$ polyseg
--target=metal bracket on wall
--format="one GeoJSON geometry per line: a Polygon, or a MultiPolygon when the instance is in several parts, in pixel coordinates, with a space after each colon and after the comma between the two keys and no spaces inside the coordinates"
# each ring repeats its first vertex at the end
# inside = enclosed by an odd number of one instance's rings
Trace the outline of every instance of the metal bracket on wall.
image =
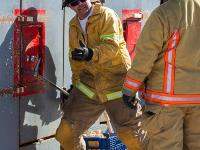
{"type": "Polygon", "coordinates": [[[18,22],[33,22],[34,20],[34,18],[29,16],[18,16],[17,19],[18,22]]]}

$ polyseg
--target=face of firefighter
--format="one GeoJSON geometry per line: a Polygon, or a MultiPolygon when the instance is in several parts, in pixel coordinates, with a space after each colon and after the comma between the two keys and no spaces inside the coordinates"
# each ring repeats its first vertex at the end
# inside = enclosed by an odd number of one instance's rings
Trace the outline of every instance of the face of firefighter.
{"type": "Polygon", "coordinates": [[[73,4],[69,4],[69,6],[71,9],[75,11],[79,18],[79,19],[83,19],[88,15],[89,11],[92,6],[92,5],[90,1],[91,0],[77,0],[76,3],[76,5],[73,4]]]}

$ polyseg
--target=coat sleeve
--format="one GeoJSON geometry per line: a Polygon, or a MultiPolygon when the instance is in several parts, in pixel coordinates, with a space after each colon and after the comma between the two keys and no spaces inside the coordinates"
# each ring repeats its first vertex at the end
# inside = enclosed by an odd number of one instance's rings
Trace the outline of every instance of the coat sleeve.
{"type": "Polygon", "coordinates": [[[101,64],[106,62],[112,60],[112,58],[116,56],[120,49],[120,43],[123,42],[124,42],[122,25],[119,18],[113,10],[108,9],[107,8],[101,17],[102,21],[100,21],[99,28],[99,32],[100,44],[99,44],[92,48],[94,51],[93,59],[92,60],[93,62],[101,64]]]}
{"type": "Polygon", "coordinates": [[[127,95],[132,95],[136,93],[140,88],[146,78],[147,78],[151,71],[153,67],[155,62],[158,58],[159,53],[162,51],[163,42],[164,26],[163,20],[160,16],[159,13],[154,11],[149,18],[144,26],[140,36],[137,43],[135,52],[136,54],[132,63],[131,69],[129,70],[125,79],[123,89],[123,93],[127,95]]]}

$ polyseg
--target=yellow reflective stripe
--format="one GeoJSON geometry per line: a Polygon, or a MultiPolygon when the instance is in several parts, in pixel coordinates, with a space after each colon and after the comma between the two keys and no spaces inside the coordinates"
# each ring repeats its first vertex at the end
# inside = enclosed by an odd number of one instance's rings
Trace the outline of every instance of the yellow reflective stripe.
{"type": "Polygon", "coordinates": [[[82,83],[79,81],[80,82],[76,82],[75,86],[83,93],[87,96],[92,99],[94,97],[95,93],[82,83]]]}
{"type": "Polygon", "coordinates": [[[100,38],[102,40],[121,40],[122,36],[121,36],[118,34],[112,33],[114,34],[105,35],[101,35],[100,38]]]}
{"type": "Polygon", "coordinates": [[[69,51],[68,55],[71,60],[72,56],[71,53],[72,49],[69,49],[69,51]]]}
{"type": "Polygon", "coordinates": [[[100,39],[104,40],[107,39],[113,39],[114,38],[114,34],[110,34],[108,35],[102,35],[101,34],[100,39]]]}
{"type": "Polygon", "coordinates": [[[122,91],[118,91],[116,92],[110,93],[106,95],[109,102],[109,100],[114,100],[122,97],[122,91]]]}

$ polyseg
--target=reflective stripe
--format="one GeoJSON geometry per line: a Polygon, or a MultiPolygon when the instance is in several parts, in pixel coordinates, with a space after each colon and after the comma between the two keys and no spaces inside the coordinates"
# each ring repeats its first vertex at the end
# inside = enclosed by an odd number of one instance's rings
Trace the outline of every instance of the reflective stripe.
{"type": "Polygon", "coordinates": [[[140,82],[131,78],[127,76],[124,83],[124,87],[125,87],[131,90],[135,90],[134,91],[139,89],[139,88],[142,84],[142,82],[140,82]]]}
{"type": "Polygon", "coordinates": [[[122,91],[116,91],[118,92],[114,92],[106,95],[108,100],[108,101],[117,99],[122,97],[122,91]]]}
{"type": "Polygon", "coordinates": [[[174,32],[173,32],[169,40],[168,48],[165,54],[165,58],[164,59],[165,63],[164,84],[164,91],[165,93],[169,93],[173,94],[174,90],[175,71],[175,65],[176,49],[177,48],[179,41],[179,33],[180,32],[176,31],[174,32]]]}
{"type": "MultiPolygon", "coordinates": [[[[94,98],[95,94],[91,89],[79,81],[80,82],[76,82],[75,86],[83,93],[91,99],[94,98]]],[[[106,96],[108,100],[112,100],[117,99],[122,97],[122,91],[116,91],[118,92],[114,92],[107,94],[106,95],[106,96]]]]}
{"type": "Polygon", "coordinates": [[[95,93],[82,83],[79,81],[80,82],[76,82],[75,86],[82,92],[87,96],[92,99],[95,95],[95,93]]]}
{"type": "Polygon", "coordinates": [[[72,57],[71,53],[72,49],[69,49],[69,53],[68,54],[70,60],[72,57]]]}
{"type": "Polygon", "coordinates": [[[123,37],[118,34],[114,33],[113,34],[105,35],[101,35],[100,38],[102,40],[113,40],[120,41],[122,38],[123,37]]]}
{"type": "Polygon", "coordinates": [[[152,91],[146,90],[145,92],[143,91],[144,92],[139,92],[142,96],[145,99],[151,101],[153,101],[161,103],[165,103],[180,104],[185,104],[200,103],[200,94],[171,94],[160,93],[152,91]]]}

